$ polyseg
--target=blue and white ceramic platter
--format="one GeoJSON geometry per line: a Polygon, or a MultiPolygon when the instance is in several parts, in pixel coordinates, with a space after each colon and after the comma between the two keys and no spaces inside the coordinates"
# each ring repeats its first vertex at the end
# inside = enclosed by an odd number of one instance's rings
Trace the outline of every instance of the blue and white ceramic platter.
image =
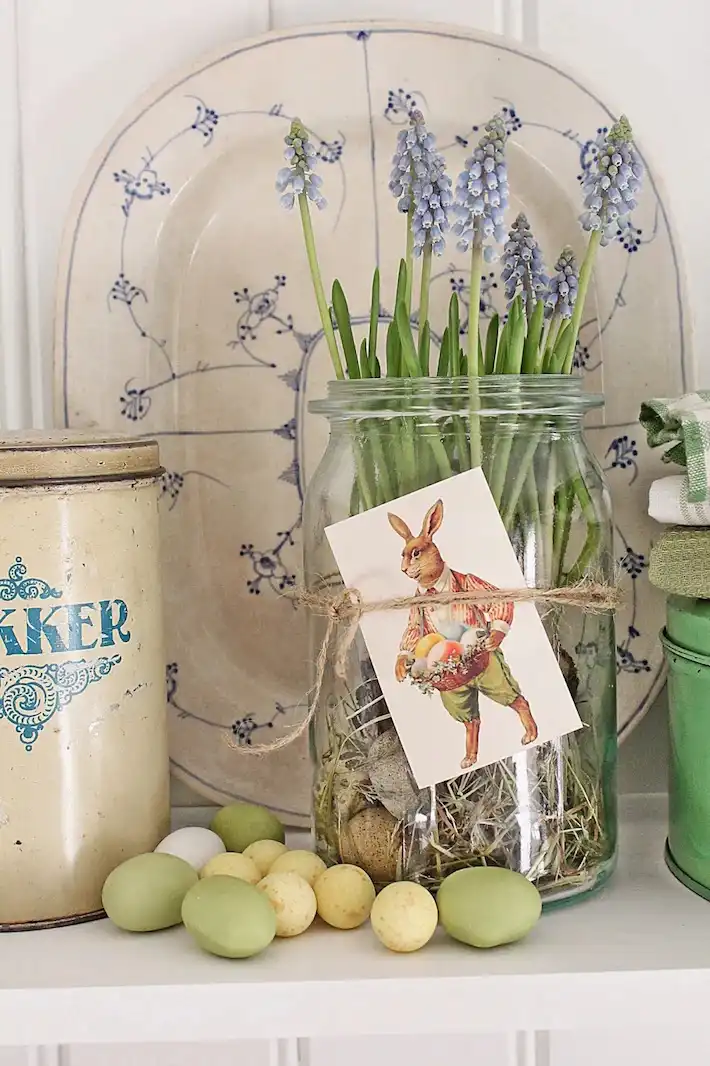
{"type": "MultiPolygon", "coordinates": [[[[162,82],[132,107],[98,151],[84,178],[69,220],[59,286],[56,355],[58,415],[65,426],[114,428],[159,438],[165,467],[162,492],[168,643],[167,681],[174,772],[204,795],[219,802],[238,797],[269,804],[295,825],[309,818],[309,772],[304,744],[263,759],[233,750],[276,737],[292,724],[307,688],[305,618],[279,594],[295,583],[300,565],[300,519],[304,488],[324,445],[327,428],[307,413],[308,401],[324,392],[330,368],[310,287],[297,216],[282,210],[273,186],[290,120],[298,114],[313,132],[329,208],[314,219],[324,275],[342,280],[353,313],[366,314],[373,265],[382,267],[383,312],[388,314],[405,230],[386,185],[396,133],[414,106],[424,111],[455,177],[481,126],[494,111],[503,110],[509,137],[510,221],[524,208],[550,265],[565,241],[581,253],[580,178],[592,158],[597,131],[610,123],[616,112],[575,76],[507,41],[454,27],[377,23],[299,28],[237,43],[162,82]]],[[[642,397],[678,394],[686,385],[690,362],[677,243],[652,166],[628,235],[604,249],[577,362],[591,389],[606,392],[606,409],[589,423],[589,437],[611,485],[615,509],[618,563],[627,603],[618,620],[619,725],[622,736],[639,721],[662,682],[662,656],[657,641],[664,605],[646,579],[652,527],[646,515],[647,489],[661,464],[645,447],[636,419],[642,397]]],[[[466,295],[466,263],[451,244],[435,269],[433,311],[442,313],[453,288],[466,295]]],[[[493,275],[483,285],[484,315],[503,303],[493,275]]]]}

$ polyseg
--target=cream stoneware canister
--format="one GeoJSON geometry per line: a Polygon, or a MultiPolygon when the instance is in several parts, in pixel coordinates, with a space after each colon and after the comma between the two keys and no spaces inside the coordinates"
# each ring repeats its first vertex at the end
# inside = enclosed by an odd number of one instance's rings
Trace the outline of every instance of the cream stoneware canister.
{"type": "Polygon", "coordinates": [[[9,435],[0,442],[0,931],[68,924],[101,917],[101,887],[108,873],[127,857],[153,849],[169,828],[169,792],[165,684],[158,531],[159,456],[157,442],[98,438],[69,431],[30,437],[9,435]]]}

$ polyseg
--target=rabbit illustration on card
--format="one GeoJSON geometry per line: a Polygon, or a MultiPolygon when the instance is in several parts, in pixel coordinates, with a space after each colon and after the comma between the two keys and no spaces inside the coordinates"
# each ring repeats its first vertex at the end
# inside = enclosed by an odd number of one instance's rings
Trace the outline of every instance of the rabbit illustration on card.
{"type": "Polygon", "coordinates": [[[400,683],[408,677],[424,691],[437,690],[450,717],[464,725],[466,733],[465,755],[461,762],[462,770],[475,766],[478,756],[480,726],[479,693],[516,712],[523,727],[522,744],[527,745],[537,740],[538,729],[529,705],[510,669],[501,646],[513,625],[514,607],[513,602],[427,604],[427,597],[435,593],[497,591],[496,587],[477,576],[452,569],[442,557],[433,539],[443,522],[444,512],[443,502],[440,498],[427,510],[419,535],[414,535],[405,521],[393,513],[388,514],[389,524],[404,541],[401,570],[417,584],[416,598],[422,601],[412,606],[395,665],[395,676],[400,683]]]}

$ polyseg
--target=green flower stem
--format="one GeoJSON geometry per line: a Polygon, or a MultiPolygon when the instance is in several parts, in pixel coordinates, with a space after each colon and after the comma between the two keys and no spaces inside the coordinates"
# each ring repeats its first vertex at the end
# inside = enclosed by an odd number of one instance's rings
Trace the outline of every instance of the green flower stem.
{"type": "MultiPolygon", "coordinates": [[[[504,524],[508,530],[512,523],[524,487],[533,471],[533,464],[542,432],[542,427],[538,424],[530,427],[526,432],[526,440],[522,454],[515,466],[515,475],[513,479],[501,513],[504,524]]],[[[507,474],[505,470],[503,477],[507,474]]]]}
{"type": "Polygon", "coordinates": [[[408,315],[411,311],[413,277],[413,235],[412,224],[415,207],[411,206],[408,211],[406,217],[407,228],[406,233],[406,244],[405,259],[407,274],[407,278],[405,294],[405,301],[408,315]]]}
{"type": "Polygon", "coordinates": [[[601,529],[595,507],[584,478],[579,474],[573,479],[572,486],[575,494],[581,505],[587,524],[587,532],[584,544],[577,559],[566,575],[566,583],[574,584],[583,578],[598,551],[601,537],[601,529]]]}
{"type": "Polygon", "coordinates": [[[500,512],[511,452],[517,428],[517,419],[513,419],[513,426],[504,425],[503,432],[496,432],[494,438],[494,449],[490,464],[489,485],[497,506],[500,512]]]}
{"type": "Polygon", "coordinates": [[[483,259],[483,248],[480,242],[474,240],[471,253],[471,271],[469,295],[468,344],[468,365],[470,413],[470,450],[471,466],[475,468],[481,466],[482,456],[480,421],[478,413],[479,407],[478,372],[479,327],[481,282],[483,259]]]}
{"type": "Polygon", "coordinates": [[[471,254],[469,301],[468,338],[468,354],[469,376],[476,375],[478,366],[478,346],[480,307],[481,281],[483,261],[483,249],[481,243],[474,241],[471,254]]]}
{"type": "Polygon", "coordinates": [[[450,477],[454,472],[449,459],[448,453],[439,433],[436,430],[426,438],[429,445],[435,461],[439,475],[443,479],[450,477]]]}
{"type": "Polygon", "coordinates": [[[545,354],[549,349],[550,353],[554,348],[562,321],[559,312],[555,312],[550,320],[547,334],[544,345],[542,347],[545,354]]]}
{"type": "Polygon", "coordinates": [[[564,580],[564,565],[571,529],[571,522],[575,496],[574,491],[570,484],[566,483],[558,487],[553,530],[553,564],[551,574],[551,581],[554,587],[560,587],[564,580]]]}
{"type": "Polygon", "coordinates": [[[585,257],[580,270],[577,295],[570,326],[571,334],[570,342],[567,348],[567,354],[561,372],[567,374],[571,372],[580,326],[593,269],[602,234],[600,229],[591,232],[585,257]]]}
{"type": "Polygon", "coordinates": [[[565,576],[565,583],[573,584],[583,578],[598,552],[601,540],[601,522],[588,486],[579,468],[576,457],[573,452],[567,459],[568,472],[570,476],[570,487],[579,503],[587,525],[587,530],[585,540],[578,557],[565,576]]]}
{"type": "Polygon", "coordinates": [[[318,309],[324,334],[333,365],[335,376],[339,379],[344,379],[344,373],[325,293],[317,257],[315,242],[307,195],[300,192],[298,199],[306,251],[318,309]]]}
{"type": "Polygon", "coordinates": [[[557,449],[556,442],[552,441],[547,451],[545,484],[542,488],[541,501],[541,516],[544,534],[543,541],[543,552],[545,572],[548,581],[552,581],[554,577],[554,534],[555,498],[558,477],[557,466],[557,449]]]}
{"type": "Polygon", "coordinates": [[[375,418],[366,425],[366,433],[369,440],[380,487],[382,498],[379,502],[386,502],[395,498],[397,494],[393,487],[389,468],[383,445],[380,429],[375,418]]]}
{"type": "Polygon", "coordinates": [[[404,415],[401,421],[401,451],[398,457],[401,464],[400,486],[403,492],[409,492],[421,487],[417,469],[414,427],[410,416],[404,415]]]}
{"type": "Polygon", "coordinates": [[[364,441],[358,438],[357,434],[353,434],[353,451],[359,495],[364,510],[370,510],[376,503],[376,495],[369,483],[368,474],[372,468],[365,453],[364,441]]]}
{"type": "Polygon", "coordinates": [[[454,432],[460,472],[470,469],[470,449],[466,431],[465,420],[460,416],[456,414],[453,418],[454,432]]]}
{"type": "Polygon", "coordinates": [[[422,263],[420,287],[420,299],[418,317],[419,328],[420,333],[429,316],[429,305],[430,287],[432,264],[432,247],[431,240],[427,237],[422,254],[422,263]]]}
{"type": "MultiPolygon", "coordinates": [[[[522,487],[522,503],[525,509],[525,515],[531,520],[535,531],[534,542],[537,546],[544,542],[544,524],[540,510],[538,489],[532,464],[528,469],[522,487]]],[[[536,586],[544,583],[538,571],[535,580],[536,586]]],[[[544,569],[544,559],[538,561],[544,569]]]]}

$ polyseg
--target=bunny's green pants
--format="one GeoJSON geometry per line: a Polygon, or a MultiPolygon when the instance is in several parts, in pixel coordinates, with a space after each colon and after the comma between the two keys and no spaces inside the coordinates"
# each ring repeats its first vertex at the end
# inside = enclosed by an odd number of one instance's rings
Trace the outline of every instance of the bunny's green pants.
{"type": "Polygon", "coordinates": [[[440,692],[443,704],[450,716],[460,723],[471,722],[480,718],[478,699],[479,692],[501,705],[510,706],[521,694],[520,688],[513,676],[503,654],[499,649],[490,655],[488,665],[481,673],[458,689],[440,692]]]}

